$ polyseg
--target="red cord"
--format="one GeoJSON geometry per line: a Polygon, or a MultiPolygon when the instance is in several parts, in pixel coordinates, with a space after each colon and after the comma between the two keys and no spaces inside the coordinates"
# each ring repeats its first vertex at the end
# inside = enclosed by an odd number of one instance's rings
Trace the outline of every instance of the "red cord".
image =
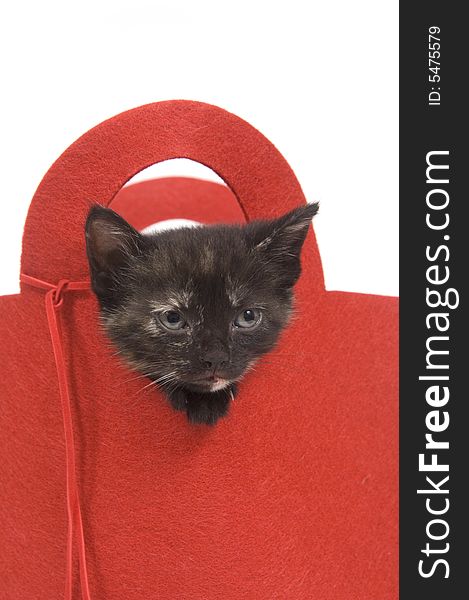
{"type": "Polygon", "coordinates": [[[66,482],[68,525],[66,563],[65,600],[72,600],[73,558],[73,535],[75,527],[77,538],[82,600],[91,600],[86,562],[86,552],[78,488],[76,476],[75,451],[70,396],[66,369],[60,332],[59,310],[63,303],[65,291],[86,290],[90,289],[89,281],[74,282],[66,280],[62,280],[56,285],[21,273],[20,281],[25,284],[42,289],[47,290],[45,301],[46,312],[55,360],[62,410],[65,439],[66,465],[66,482]]]}

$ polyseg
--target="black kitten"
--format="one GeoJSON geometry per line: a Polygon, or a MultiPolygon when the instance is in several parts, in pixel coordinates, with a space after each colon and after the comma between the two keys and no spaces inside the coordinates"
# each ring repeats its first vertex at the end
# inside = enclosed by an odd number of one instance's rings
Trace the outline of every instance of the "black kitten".
{"type": "Polygon", "coordinates": [[[236,384],[259,357],[273,348],[292,311],[292,289],[300,274],[300,253],[312,218],[319,208],[316,203],[298,208],[275,220],[254,222],[244,225],[221,225],[169,230],[151,234],[141,234],[112,210],[97,206],[90,210],[86,225],[86,242],[93,290],[99,300],[104,328],[128,364],[154,381],[166,394],[175,409],[185,411],[190,422],[213,424],[228,412],[230,403],[236,392],[236,384]]]}

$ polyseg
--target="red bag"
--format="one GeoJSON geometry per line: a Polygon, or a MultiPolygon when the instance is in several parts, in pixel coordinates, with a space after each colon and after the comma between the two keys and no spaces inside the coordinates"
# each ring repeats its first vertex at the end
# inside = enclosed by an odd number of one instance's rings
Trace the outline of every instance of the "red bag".
{"type": "Polygon", "coordinates": [[[325,291],[318,248],[311,228],[302,253],[303,273],[296,288],[297,317],[267,361],[245,377],[228,417],[212,427],[190,425],[183,414],[174,412],[156,388],[140,393],[142,382],[119,361],[99,327],[97,301],[89,289],[83,229],[90,203],[109,204],[138,228],[165,218],[184,217],[208,223],[271,218],[305,202],[299,183],[281,154],[257,131],[242,120],[218,108],[194,101],[160,102],[126,112],[94,128],[72,145],[49,170],[33,198],[24,230],[21,294],[0,298],[1,497],[0,598],[20,600],[64,598],[128,600],[156,599],[227,600],[352,600],[396,599],[398,592],[397,516],[398,502],[397,298],[325,291]],[[156,180],[120,189],[134,174],[151,164],[177,157],[190,158],[214,169],[229,186],[183,178],[156,180]]]}

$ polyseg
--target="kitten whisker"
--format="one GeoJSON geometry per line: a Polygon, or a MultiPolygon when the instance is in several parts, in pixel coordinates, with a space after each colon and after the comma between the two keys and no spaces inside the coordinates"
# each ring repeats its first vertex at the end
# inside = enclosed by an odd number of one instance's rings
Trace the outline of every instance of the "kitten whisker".
{"type": "Polygon", "coordinates": [[[150,372],[148,373],[143,373],[134,377],[124,380],[123,383],[125,384],[141,379],[150,377],[156,375],[156,373],[154,372],[150,372]]]}
{"type": "Polygon", "coordinates": [[[166,380],[172,380],[177,373],[176,371],[172,371],[174,372],[167,373],[153,381],[152,383],[157,384],[165,381],[166,380]]]}
{"type": "Polygon", "coordinates": [[[155,380],[153,380],[138,391],[138,393],[140,393],[149,388],[159,385],[163,385],[164,383],[165,382],[174,381],[176,380],[175,375],[177,375],[178,374],[174,371],[173,371],[162,376],[155,380]]]}

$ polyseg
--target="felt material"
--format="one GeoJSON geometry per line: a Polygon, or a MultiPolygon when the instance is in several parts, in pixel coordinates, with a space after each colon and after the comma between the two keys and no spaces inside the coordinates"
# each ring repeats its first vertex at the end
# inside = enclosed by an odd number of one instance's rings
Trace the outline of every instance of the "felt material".
{"type": "MultiPolygon", "coordinates": [[[[335,600],[396,599],[398,594],[397,513],[398,492],[397,299],[324,290],[318,250],[311,228],[303,253],[303,273],[296,289],[297,317],[276,348],[242,383],[229,417],[214,428],[190,425],[182,414],[172,411],[158,390],[141,390],[146,383],[120,363],[99,327],[97,302],[89,290],[66,292],[58,315],[71,393],[76,458],[91,597],[116,600],[167,599],[222,600],[248,599],[335,600]]],[[[298,183],[279,153],[255,130],[222,110],[193,102],[155,104],[123,114],[89,132],[63,155],[46,176],[33,201],[25,228],[22,272],[55,283],[66,276],[77,281],[87,278],[82,228],[90,200],[108,202],[139,229],[161,218],[188,218],[204,222],[227,222],[278,214],[304,201],[298,183]],[[235,191],[214,183],[175,178],[145,182],[116,191],[130,175],[154,161],[154,156],[189,156],[212,167],[227,159],[217,170],[235,191]],[[205,160],[210,144],[213,161],[205,160]]],[[[0,597],[14,600],[63,598],[67,528],[64,435],[55,364],[44,305],[44,291],[23,284],[21,294],[0,298],[0,451],[3,458],[0,464],[0,597]]],[[[80,598],[80,583],[76,564],[74,598],[80,598]]]]}
{"type": "Polygon", "coordinates": [[[224,223],[242,223],[246,221],[244,213],[229,188],[213,182],[181,177],[172,177],[140,182],[123,188],[116,196],[110,206],[133,225],[136,229],[141,230],[152,224],[154,215],[158,221],[178,218],[182,215],[187,219],[207,224],[224,223]]]}

